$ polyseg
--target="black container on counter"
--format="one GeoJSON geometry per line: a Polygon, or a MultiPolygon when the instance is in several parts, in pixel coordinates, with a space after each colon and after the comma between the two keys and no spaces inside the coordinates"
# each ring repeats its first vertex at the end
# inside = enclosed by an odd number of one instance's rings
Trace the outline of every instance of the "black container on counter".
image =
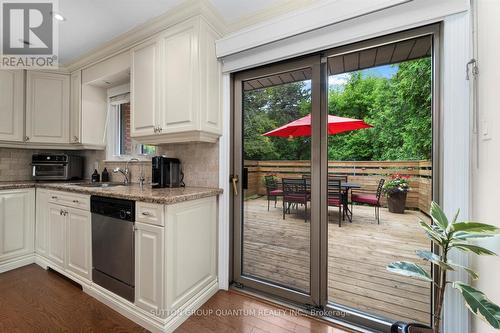
{"type": "Polygon", "coordinates": [[[108,173],[107,168],[103,168],[105,169],[102,172],[101,177],[101,181],[104,182],[109,182],[109,171],[108,173]]]}
{"type": "Polygon", "coordinates": [[[98,169],[95,169],[93,174],[91,175],[91,179],[92,183],[100,182],[100,176],[97,170],[98,169]]]}

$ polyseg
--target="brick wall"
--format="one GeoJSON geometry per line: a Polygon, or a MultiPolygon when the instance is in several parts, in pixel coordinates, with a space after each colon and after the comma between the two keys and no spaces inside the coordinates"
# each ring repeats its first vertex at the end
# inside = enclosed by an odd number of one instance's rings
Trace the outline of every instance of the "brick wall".
{"type": "Polygon", "coordinates": [[[132,141],[130,133],[131,128],[130,119],[130,103],[126,103],[121,105],[122,126],[123,126],[124,133],[123,140],[122,154],[129,155],[132,153],[133,147],[132,141]]]}

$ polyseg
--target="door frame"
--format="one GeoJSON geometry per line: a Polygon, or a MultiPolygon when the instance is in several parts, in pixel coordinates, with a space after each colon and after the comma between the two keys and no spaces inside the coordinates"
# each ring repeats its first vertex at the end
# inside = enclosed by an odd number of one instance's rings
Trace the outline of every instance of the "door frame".
{"type": "MultiPolygon", "coordinates": [[[[244,80],[254,77],[264,76],[265,70],[269,68],[283,68],[303,59],[314,57],[319,57],[318,75],[319,79],[314,82],[320,85],[314,91],[326,90],[328,81],[327,56],[332,56],[372,47],[427,35],[432,36],[432,118],[432,200],[442,204],[443,174],[442,164],[443,158],[443,133],[442,129],[443,119],[441,88],[442,22],[438,22],[425,26],[415,28],[325,50],[321,52],[313,53],[303,58],[296,58],[268,65],[231,74],[230,81],[231,92],[230,133],[230,175],[236,174],[241,176],[242,172],[235,168],[235,154],[238,150],[234,143],[235,135],[243,133],[236,133],[235,126],[236,121],[241,121],[241,117],[237,117],[236,107],[241,101],[241,89],[237,91],[235,82],[242,79],[241,73],[249,73],[249,77],[243,77],[244,80]]],[[[324,308],[326,313],[334,314],[340,311],[349,315],[349,322],[339,316],[331,315],[323,318],[337,323],[342,322],[347,326],[355,326],[381,332],[390,332],[391,322],[376,317],[359,311],[328,303],[328,239],[327,235],[328,227],[328,206],[321,207],[321,198],[327,198],[327,186],[320,186],[327,183],[328,162],[327,153],[328,144],[327,123],[327,114],[328,96],[327,91],[321,91],[318,104],[319,108],[312,117],[312,126],[313,130],[311,158],[312,167],[316,164],[315,170],[311,169],[312,177],[312,188],[318,189],[314,192],[318,197],[311,208],[311,222],[313,213],[320,218],[320,231],[319,236],[320,248],[317,258],[320,262],[315,267],[311,259],[311,270],[319,266],[320,273],[316,291],[311,278],[311,296],[315,292],[314,304],[324,308]]],[[[238,224],[233,219],[230,223],[230,257],[229,282],[238,282],[236,272],[242,267],[237,267],[235,259],[242,252],[235,252],[238,244],[236,240],[238,224]]],[[[237,206],[234,194],[230,190],[230,218],[235,217],[234,213],[242,208],[237,206]]],[[[266,288],[263,292],[300,303],[308,303],[303,302],[304,298],[290,299],[281,293],[277,294],[266,288]]],[[[433,310],[435,290],[431,290],[431,310],[433,310]]],[[[258,288],[252,288],[252,284],[247,284],[251,288],[261,292],[258,288]]],[[[438,248],[434,247],[432,251],[437,252],[438,248]]],[[[313,228],[311,234],[311,242],[313,237],[313,228]]],[[[438,276],[433,274],[434,280],[438,276]]]]}
{"type": "MultiPolygon", "coordinates": [[[[311,124],[312,128],[311,147],[311,188],[320,188],[321,180],[320,160],[321,150],[319,143],[321,139],[320,128],[325,127],[321,123],[320,111],[321,103],[319,90],[321,83],[321,59],[319,55],[311,55],[305,57],[236,73],[232,77],[232,98],[233,112],[231,112],[232,119],[231,175],[243,180],[243,128],[242,107],[243,81],[304,68],[311,68],[312,72],[311,83],[311,124]]],[[[242,275],[242,225],[243,217],[242,182],[237,182],[238,195],[232,194],[232,239],[232,281],[249,288],[288,300],[306,305],[319,306],[321,301],[320,296],[320,242],[319,238],[320,218],[320,209],[321,203],[319,191],[311,191],[310,246],[310,267],[309,294],[284,287],[273,283],[242,275]]]]}

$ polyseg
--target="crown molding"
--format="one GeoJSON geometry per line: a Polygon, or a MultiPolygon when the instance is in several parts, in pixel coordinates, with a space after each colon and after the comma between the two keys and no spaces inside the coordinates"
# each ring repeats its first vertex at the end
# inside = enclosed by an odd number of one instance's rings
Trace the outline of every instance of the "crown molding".
{"type": "Polygon", "coordinates": [[[316,4],[303,9],[292,12],[230,34],[218,40],[216,47],[218,57],[223,57],[300,34],[358,17],[410,2],[416,0],[359,0],[355,2],[351,0],[334,0],[332,1],[321,1],[316,4]]]}
{"type": "Polygon", "coordinates": [[[99,47],[92,50],[75,60],[62,66],[66,71],[71,72],[86,68],[96,63],[107,59],[115,55],[125,51],[156,34],[172,26],[196,16],[202,16],[214,29],[218,33],[223,36],[227,31],[227,27],[224,20],[208,0],[187,0],[182,3],[172,8],[165,13],[157,17],[150,20],[145,23],[126,32],[104,44],[99,47]]]}

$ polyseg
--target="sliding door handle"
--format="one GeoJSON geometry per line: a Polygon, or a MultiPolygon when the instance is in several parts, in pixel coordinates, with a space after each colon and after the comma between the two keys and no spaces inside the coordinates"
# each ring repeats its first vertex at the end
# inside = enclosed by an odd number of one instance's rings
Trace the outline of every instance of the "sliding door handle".
{"type": "Polygon", "coordinates": [[[237,196],[238,196],[238,187],[237,183],[239,182],[239,178],[238,175],[232,175],[231,178],[231,182],[233,187],[234,195],[237,196]]]}

